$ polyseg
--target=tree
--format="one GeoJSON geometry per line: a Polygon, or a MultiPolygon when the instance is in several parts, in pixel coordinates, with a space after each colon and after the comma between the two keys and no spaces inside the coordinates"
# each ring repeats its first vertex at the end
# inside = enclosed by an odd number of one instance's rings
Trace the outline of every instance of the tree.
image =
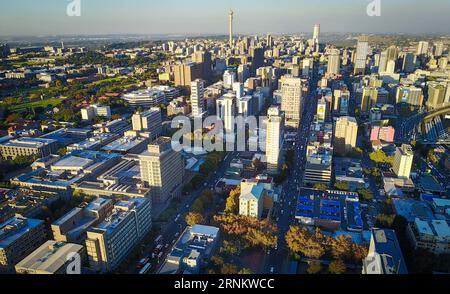
{"type": "Polygon", "coordinates": [[[185,218],[186,223],[190,226],[192,226],[196,224],[203,224],[205,223],[205,219],[204,218],[201,214],[197,213],[191,212],[187,214],[185,218]]]}
{"type": "Polygon", "coordinates": [[[349,183],[347,182],[336,182],[334,186],[337,190],[344,191],[349,191],[349,183]]]}
{"type": "Polygon", "coordinates": [[[439,162],[439,158],[438,158],[433,150],[429,150],[428,155],[427,153],[427,158],[429,162],[434,163],[432,164],[437,165],[439,162]]]}
{"type": "Polygon", "coordinates": [[[237,274],[238,272],[237,266],[233,264],[227,263],[223,264],[223,265],[221,269],[221,274],[225,274],[229,275],[233,274],[237,274]]]}
{"type": "Polygon", "coordinates": [[[318,227],[313,235],[305,228],[297,226],[291,226],[288,231],[285,237],[286,242],[288,247],[292,253],[301,253],[307,257],[312,258],[318,259],[325,255],[329,247],[329,241],[327,237],[322,234],[318,227]]]}
{"type": "Polygon", "coordinates": [[[229,195],[226,201],[226,206],[224,211],[225,213],[234,214],[238,214],[239,206],[239,198],[241,191],[239,186],[234,189],[230,191],[229,195]]]}
{"type": "Polygon", "coordinates": [[[372,201],[374,197],[373,194],[370,190],[365,189],[361,189],[357,191],[359,195],[363,200],[368,201],[372,201]]]}
{"type": "Polygon", "coordinates": [[[342,274],[346,273],[346,267],[345,263],[341,260],[334,260],[329,264],[329,268],[328,269],[331,274],[342,274]]]}
{"type": "Polygon", "coordinates": [[[378,164],[384,164],[382,163],[389,164],[393,165],[394,158],[392,157],[387,156],[382,150],[378,150],[369,154],[369,158],[373,161],[378,164]]]}
{"type": "Polygon", "coordinates": [[[243,275],[251,275],[255,273],[250,269],[246,268],[241,269],[238,273],[238,274],[243,275]]]}
{"type": "Polygon", "coordinates": [[[321,262],[319,261],[313,261],[308,264],[307,273],[310,274],[317,274],[321,272],[322,268],[321,262]]]}
{"type": "Polygon", "coordinates": [[[315,184],[314,184],[313,188],[319,190],[327,190],[328,188],[329,187],[325,184],[321,183],[317,183],[315,184]]]}

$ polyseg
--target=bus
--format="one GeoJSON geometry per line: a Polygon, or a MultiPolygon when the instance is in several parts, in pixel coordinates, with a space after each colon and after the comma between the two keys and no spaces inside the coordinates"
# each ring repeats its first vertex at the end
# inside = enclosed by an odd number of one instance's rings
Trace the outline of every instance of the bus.
{"type": "Polygon", "coordinates": [[[145,274],[149,272],[147,271],[149,271],[151,267],[151,263],[147,263],[139,272],[139,274],[145,274]]]}

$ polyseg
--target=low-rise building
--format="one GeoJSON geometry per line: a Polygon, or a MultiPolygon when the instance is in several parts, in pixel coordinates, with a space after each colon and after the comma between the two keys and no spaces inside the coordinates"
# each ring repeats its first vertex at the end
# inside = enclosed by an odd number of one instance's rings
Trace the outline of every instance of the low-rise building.
{"type": "Polygon", "coordinates": [[[423,220],[416,218],[414,222],[409,224],[407,230],[407,235],[412,245],[416,249],[424,249],[435,254],[450,254],[450,228],[446,220],[423,220]]]}
{"type": "Polygon", "coordinates": [[[44,225],[44,221],[35,219],[30,219],[20,216],[15,216],[0,224],[0,272],[5,272],[10,273],[14,272],[14,266],[20,261],[37,248],[47,240],[47,233],[44,225]]]}
{"type": "Polygon", "coordinates": [[[363,261],[363,267],[362,274],[408,274],[407,269],[399,243],[397,239],[395,231],[384,229],[373,229],[371,232],[371,238],[368,255],[363,261]]]}
{"type": "Polygon", "coordinates": [[[85,257],[85,251],[84,246],[77,244],[66,243],[49,240],[34,251],[18,263],[15,267],[16,272],[19,274],[67,274],[69,264],[73,261],[71,257],[75,256],[79,257],[80,265],[80,271],[81,269],[81,263],[85,257]]]}
{"type": "Polygon", "coordinates": [[[219,237],[219,228],[201,225],[194,225],[191,227],[187,227],[181,235],[173,247],[170,253],[166,258],[164,263],[157,274],[198,274],[202,265],[206,264],[216,248],[219,237]]]}
{"type": "Polygon", "coordinates": [[[34,138],[20,137],[22,138],[13,139],[1,144],[0,145],[0,153],[3,158],[8,159],[14,159],[19,156],[30,156],[43,157],[48,156],[56,153],[58,149],[58,145],[56,140],[51,139],[39,138],[34,138]]]}

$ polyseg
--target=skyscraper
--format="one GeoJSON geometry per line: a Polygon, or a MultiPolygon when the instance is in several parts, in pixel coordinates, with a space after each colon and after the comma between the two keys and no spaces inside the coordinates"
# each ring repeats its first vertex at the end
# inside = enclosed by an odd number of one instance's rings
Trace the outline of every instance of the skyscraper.
{"type": "Polygon", "coordinates": [[[439,57],[442,56],[444,48],[444,46],[443,42],[438,42],[434,44],[434,55],[435,57],[439,57]]]}
{"type": "Polygon", "coordinates": [[[340,70],[340,51],[337,49],[332,49],[328,58],[328,64],[327,73],[332,74],[339,74],[340,70]]]}
{"type": "Polygon", "coordinates": [[[316,51],[316,53],[319,49],[319,45],[320,29],[320,24],[315,24],[314,26],[313,33],[313,37],[314,47],[315,45],[314,51],[316,51]]]}
{"type": "Polygon", "coordinates": [[[280,87],[282,96],[281,109],[285,114],[286,124],[293,127],[298,127],[301,118],[301,114],[304,106],[304,98],[302,94],[302,82],[300,78],[295,78],[291,76],[287,75],[282,77],[280,81],[280,87]]]}
{"type": "Polygon", "coordinates": [[[335,138],[334,149],[338,155],[344,155],[352,151],[352,150],[356,145],[357,138],[358,126],[356,119],[348,116],[344,116],[337,119],[336,123],[335,132],[335,138]]]}
{"type": "Polygon", "coordinates": [[[354,74],[356,75],[361,74],[365,74],[366,67],[366,63],[368,52],[369,46],[368,41],[368,36],[364,35],[358,38],[358,41],[356,51],[356,56],[354,68],[354,74]]]}
{"type": "Polygon", "coordinates": [[[180,153],[173,150],[171,146],[171,138],[167,137],[159,137],[148,146],[148,150],[139,155],[141,178],[144,183],[151,188],[151,197],[155,203],[164,203],[173,198],[180,197],[184,172],[184,165],[182,157],[180,153]]]}
{"type": "Polygon", "coordinates": [[[253,74],[254,73],[255,73],[257,69],[263,66],[264,66],[264,52],[263,48],[259,47],[252,47],[250,50],[250,54],[252,58],[251,69],[253,74]]]}
{"type": "Polygon", "coordinates": [[[191,98],[192,116],[197,117],[198,117],[202,116],[204,109],[204,84],[203,80],[197,79],[195,81],[191,82],[191,98]]]}
{"type": "Polygon", "coordinates": [[[236,95],[235,95],[231,93],[227,93],[220,98],[216,100],[216,107],[217,115],[223,122],[224,126],[224,130],[228,133],[234,133],[234,119],[236,112],[236,95]]]}
{"type": "Polygon", "coordinates": [[[283,147],[284,133],[284,115],[280,111],[279,107],[270,107],[268,110],[268,115],[266,135],[266,149],[267,169],[270,174],[277,174],[279,169],[280,164],[281,152],[283,147]]]}
{"type": "Polygon", "coordinates": [[[396,175],[401,178],[409,178],[410,176],[411,169],[413,162],[414,154],[411,146],[407,144],[403,144],[401,147],[397,147],[394,159],[394,162],[393,169],[396,175]]]}
{"type": "Polygon", "coordinates": [[[230,9],[229,16],[229,45],[232,49],[233,45],[233,26],[234,12],[231,10],[230,9]]]}
{"type": "Polygon", "coordinates": [[[417,55],[426,55],[428,53],[429,43],[425,41],[420,41],[418,44],[417,51],[417,55]]]}
{"type": "Polygon", "coordinates": [[[236,74],[232,71],[226,70],[223,75],[223,86],[227,89],[232,89],[232,87],[236,80],[236,74]]]}

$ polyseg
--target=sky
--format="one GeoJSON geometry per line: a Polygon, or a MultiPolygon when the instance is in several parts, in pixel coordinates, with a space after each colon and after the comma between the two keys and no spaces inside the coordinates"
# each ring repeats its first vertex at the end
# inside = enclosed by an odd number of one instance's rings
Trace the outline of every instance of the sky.
{"type": "Polygon", "coordinates": [[[322,32],[410,33],[450,33],[450,0],[381,0],[381,16],[369,17],[366,12],[366,7],[373,0],[161,0],[0,0],[0,35],[9,36],[76,35],[127,34],[142,34],[146,35],[167,34],[193,35],[204,34],[226,34],[228,29],[228,12],[231,7],[235,12],[235,32],[239,34],[266,33],[290,33],[311,32],[314,23],[320,23],[322,32]],[[73,1],[80,1],[81,16],[68,16],[66,12],[67,5],[73,1]]]}

